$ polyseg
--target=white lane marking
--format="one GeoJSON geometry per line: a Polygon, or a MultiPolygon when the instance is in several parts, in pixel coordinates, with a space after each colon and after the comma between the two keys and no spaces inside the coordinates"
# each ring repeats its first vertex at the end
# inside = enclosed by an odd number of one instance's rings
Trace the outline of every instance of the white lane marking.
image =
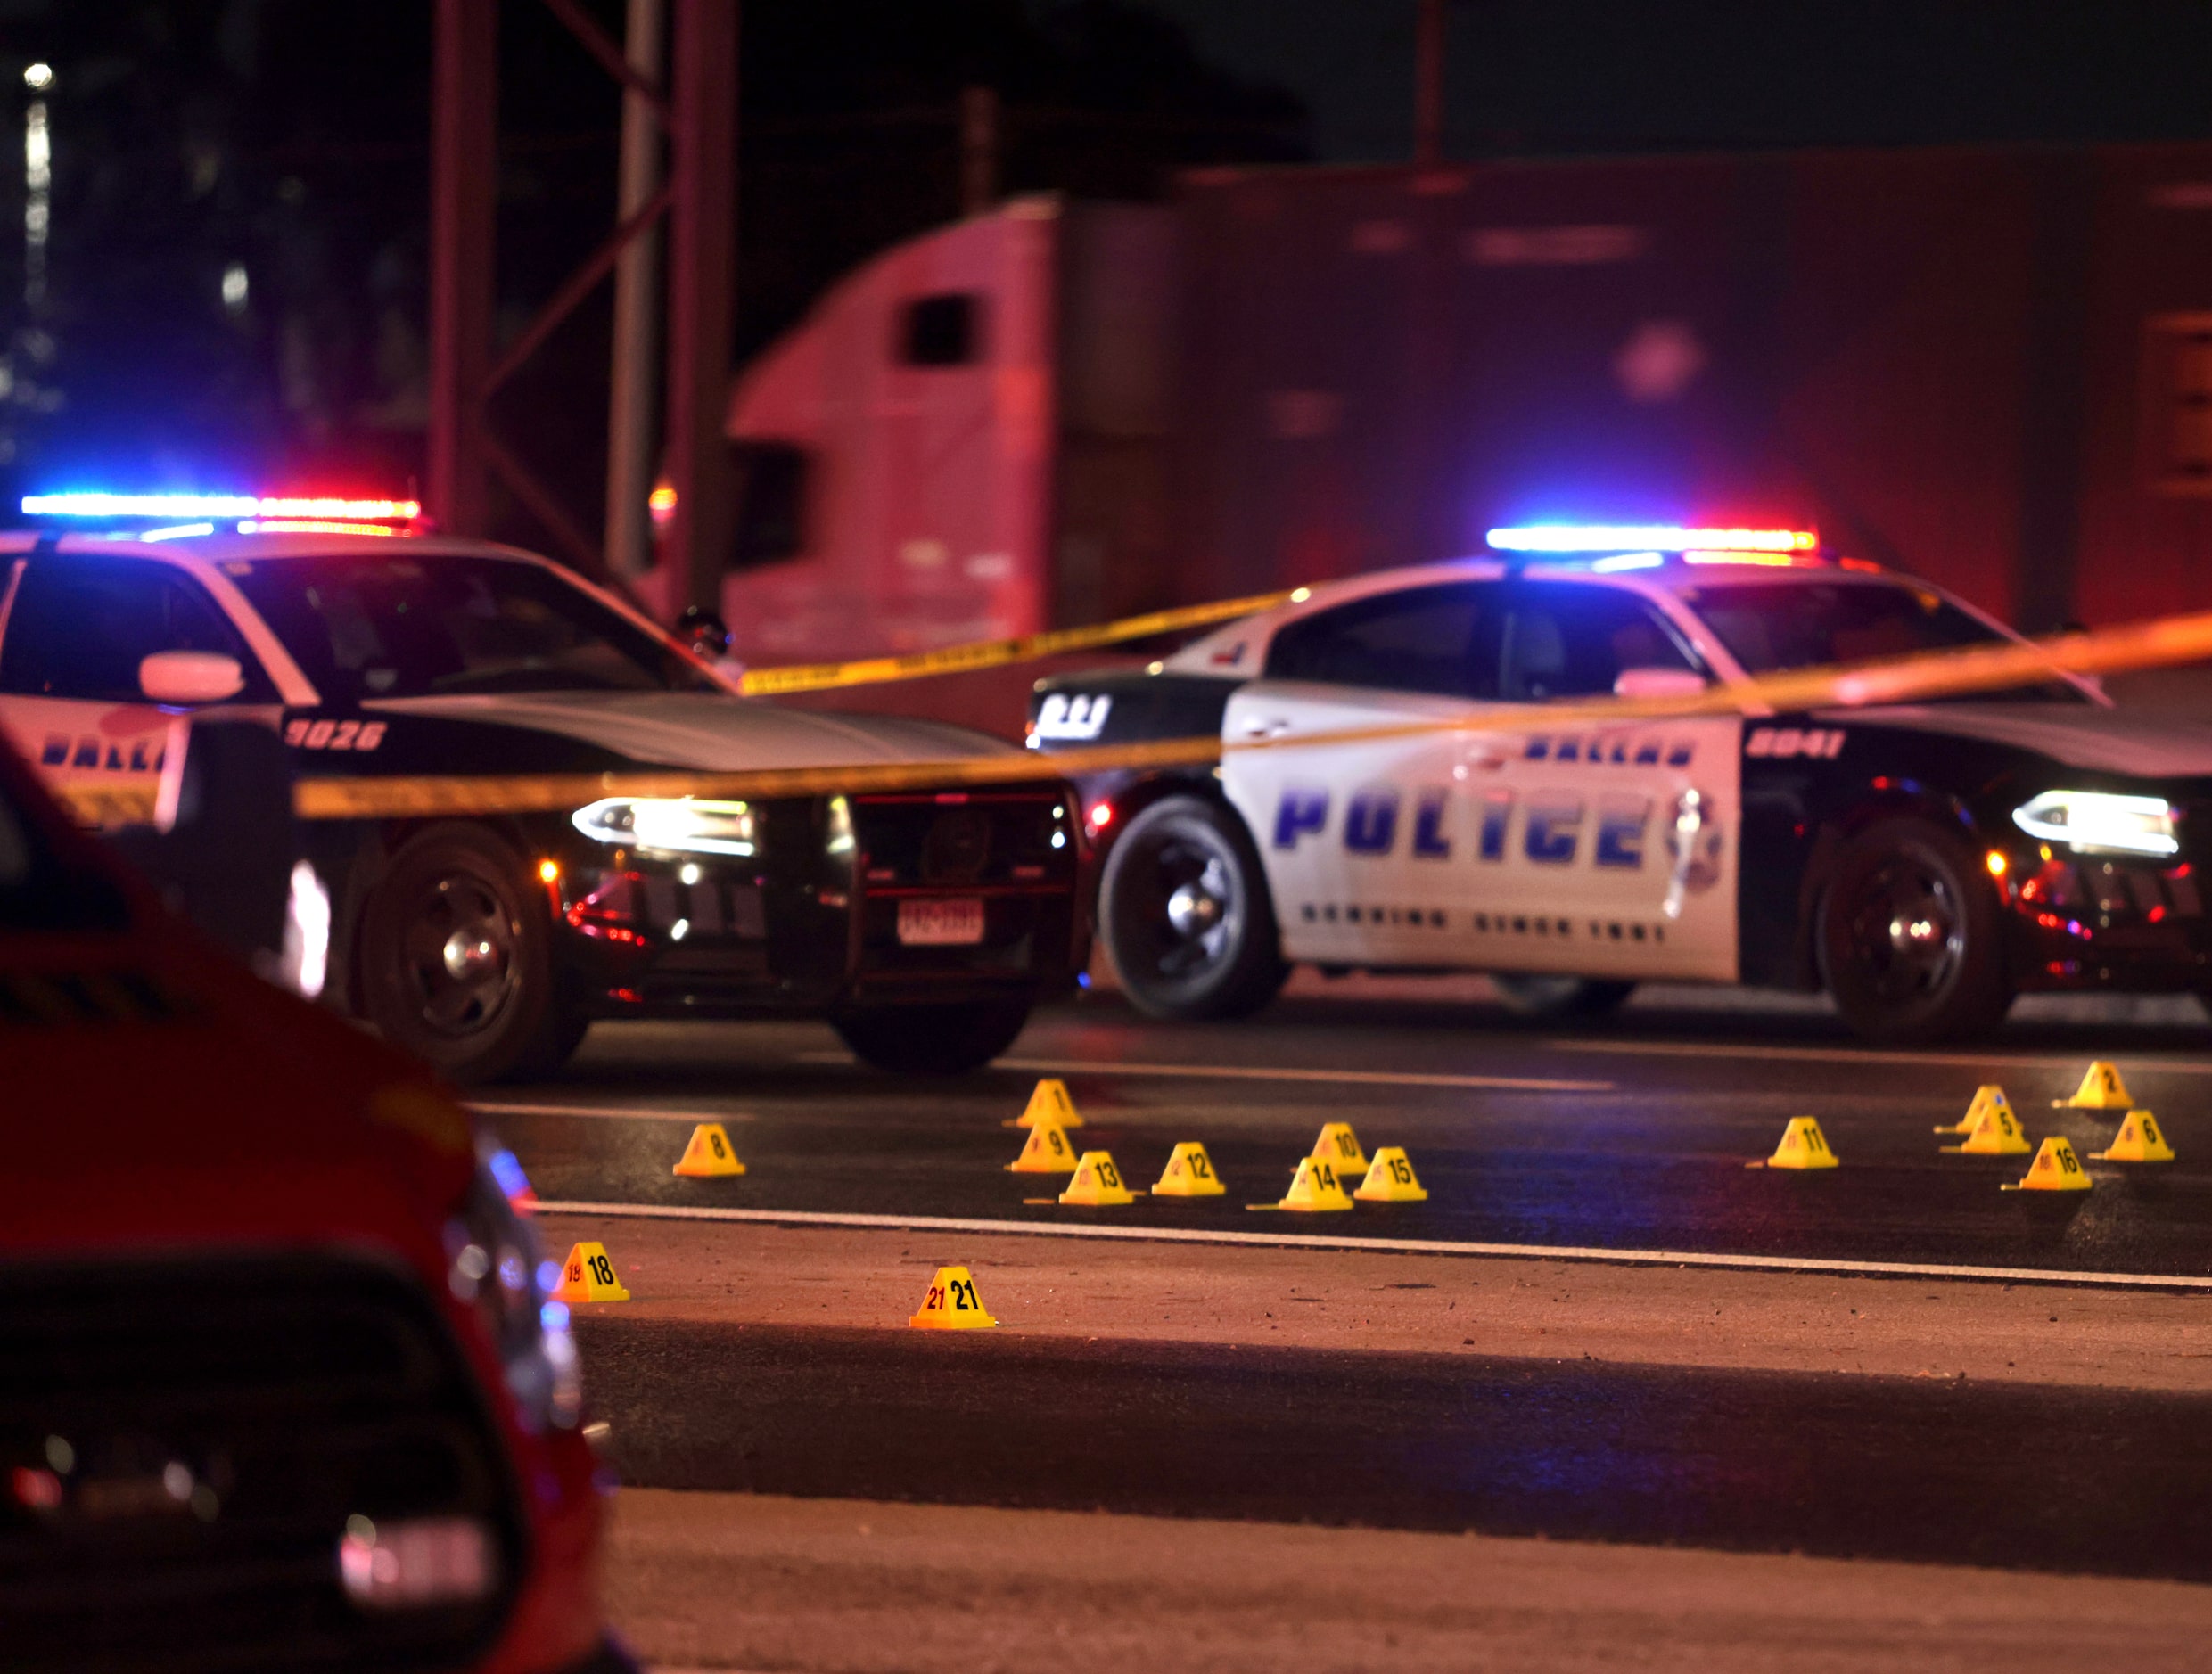
{"type": "MultiPolygon", "coordinates": [[[[1670,1057],[1756,1059],[1788,1062],[1928,1065],[2007,1064],[2022,1068],[2059,1070],[2076,1074],[2088,1060],[2083,1055],[2061,1056],[2017,1054],[2000,1051],[1952,1053],[1710,1043],[1557,1038],[1539,1043],[1544,1050],[1670,1057]]],[[[2212,1060],[2181,1060],[2145,1055],[2128,1057],[2126,1062],[2147,1073],[2167,1071],[2193,1073],[2212,1072],[2212,1060]]]]}
{"type": "Polygon", "coordinates": [[[1608,1081],[1412,1072],[1362,1071],[1315,1069],[1175,1064],[1069,1059],[1001,1058],[993,1061],[997,1067],[1059,1075],[1085,1074],[1285,1081],[1320,1081],[1354,1085],[1422,1087],[1501,1090],[1610,1092],[1616,1085],[1608,1081]]]}
{"type": "Polygon", "coordinates": [[[483,1115],[556,1115],[609,1120],[663,1120],[676,1121],[717,1121],[724,1123],[756,1120],[756,1117],[747,1112],[668,1110],[642,1106],[594,1106],[528,1103],[496,1104],[470,1102],[467,1107],[483,1115]]]}
{"type": "Polygon", "coordinates": [[[1812,1273],[1838,1273],[1874,1276],[2212,1291],[2212,1276],[2146,1275],[1706,1252],[1165,1228],[1128,1227],[996,1219],[588,1202],[540,1202],[536,1212],[664,1219],[818,1225],[853,1227],[1336,1250],[1812,1273]]]}

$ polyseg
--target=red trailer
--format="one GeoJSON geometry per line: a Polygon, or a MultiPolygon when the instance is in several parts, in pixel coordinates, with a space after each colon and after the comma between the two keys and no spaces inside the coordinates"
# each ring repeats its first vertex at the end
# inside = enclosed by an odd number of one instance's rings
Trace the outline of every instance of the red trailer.
{"type": "MultiPolygon", "coordinates": [[[[2114,620],[2202,604],[2212,490],[2212,145],[1955,149],[1493,163],[1440,169],[1227,169],[1188,176],[1165,208],[1024,201],[896,247],[848,279],[741,377],[729,415],[744,480],[737,548],[722,598],[746,661],[780,662],[940,645],[1449,556],[1478,547],[1488,526],[1555,520],[1817,526],[1833,546],[1931,577],[2026,628],[2114,620]]],[[[868,694],[1011,730],[1021,670],[868,694]]]]}

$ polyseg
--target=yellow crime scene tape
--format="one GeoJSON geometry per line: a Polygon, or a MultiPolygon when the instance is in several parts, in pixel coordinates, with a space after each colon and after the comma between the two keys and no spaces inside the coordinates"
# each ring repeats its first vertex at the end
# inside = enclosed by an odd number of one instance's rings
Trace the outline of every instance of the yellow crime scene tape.
{"type": "MultiPolygon", "coordinates": [[[[1024,750],[933,762],[863,764],[722,772],[675,770],[491,776],[428,775],[387,778],[303,778],[295,784],[295,812],[308,821],[567,811],[608,796],[761,800],[841,792],[851,794],[1014,784],[1106,771],[1211,765],[1224,755],[1258,750],[1344,746],[1432,735],[1526,730],[1534,718],[1528,708],[1501,709],[1486,713],[1262,739],[1227,741],[1212,735],[1073,748],[1042,756],[1024,750]]],[[[2018,686],[2063,673],[2094,676],[2212,659],[2212,611],[2012,644],[1921,653],[1899,659],[1772,674],[1693,693],[1650,698],[1601,698],[1547,703],[1540,710],[1544,727],[1593,726],[1714,715],[1863,708],[2018,686]]],[[[141,822],[152,818],[153,789],[61,787],[61,797],[88,821],[141,822]]]]}
{"type": "Polygon", "coordinates": [[[1160,611],[1102,624],[966,644],[925,652],[841,662],[748,669],[740,678],[745,695],[778,695],[899,681],[943,674],[973,671],[1213,625],[1307,596],[1307,588],[1296,588],[1244,598],[1160,611]]]}

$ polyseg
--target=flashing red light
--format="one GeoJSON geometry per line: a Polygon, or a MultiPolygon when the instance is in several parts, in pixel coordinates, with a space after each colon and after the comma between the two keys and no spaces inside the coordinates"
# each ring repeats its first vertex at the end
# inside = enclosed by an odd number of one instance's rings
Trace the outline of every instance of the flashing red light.
{"type": "Polygon", "coordinates": [[[1112,822],[1114,816],[1114,810],[1110,802],[1101,801],[1091,806],[1086,816],[1087,823],[1090,831],[1095,833],[1106,828],[1112,822]]]}

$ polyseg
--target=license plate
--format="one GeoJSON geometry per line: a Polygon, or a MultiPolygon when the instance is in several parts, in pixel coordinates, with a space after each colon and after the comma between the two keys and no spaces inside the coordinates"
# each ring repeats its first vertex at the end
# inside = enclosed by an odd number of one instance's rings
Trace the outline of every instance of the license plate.
{"type": "Polygon", "coordinates": [[[909,899],[899,901],[897,926],[900,943],[909,946],[965,946],[981,943],[984,933],[984,905],[981,899],[909,899]]]}

